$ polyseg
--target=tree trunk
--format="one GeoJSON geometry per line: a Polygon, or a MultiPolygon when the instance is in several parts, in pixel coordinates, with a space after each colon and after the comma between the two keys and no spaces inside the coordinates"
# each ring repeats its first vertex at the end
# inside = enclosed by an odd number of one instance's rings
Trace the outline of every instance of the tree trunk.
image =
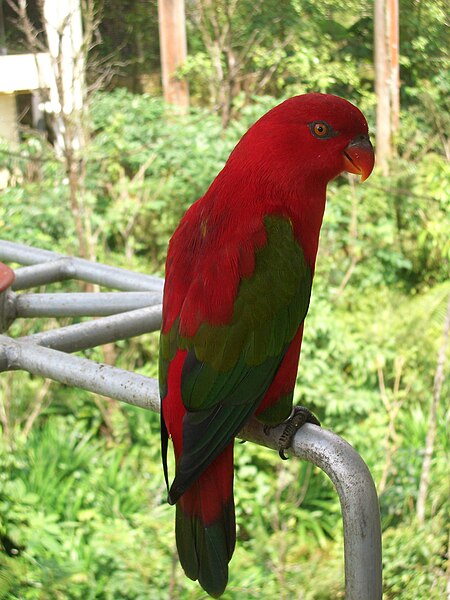
{"type": "Polygon", "coordinates": [[[386,5],[385,0],[375,0],[374,9],[374,36],[375,58],[375,88],[377,100],[376,121],[376,144],[377,162],[382,172],[386,177],[389,173],[389,160],[391,156],[391,136],[390,93],[389,78],[388,59],[386,39],[386,5]]]}
{"type": "Polygon", "coordinates": [[[50,91],[50,97],[55,118],[55,128],[56,142],[62,154],[66,149],[76,151],[82,149],[85,144],[85,133],[83,113],[85,106],[86,91],[85,86],[85,62],[81,12],[79,0],[43,0],[43,17],[55,78],[55,86],[50,91]],[[70,133],[68,130],[67,121],[70,121],[70,133]]]}
{"type": "Polygon", "coordinates": [[[189,94],[188,85],[186,81],[178,79],[175,74],[176,70],[185,62],[187,55],[186,26],[184,0],[158,0],[158,7],[160,46],[163,92],[165,101],[179,107],[183,113],[187,112],[189,105],[189,94]]]}
{"type": "Polygon", "coordinates": [[[393,152],[395,152],[395,136],[399,129],[400,109],[400,90],[399,67],[399,7],[398,0],[387,0],[388,4],[389,55],[390,59],[390,79],[391,113],[391,129],[394,139],[392,145],[393,152]]]}

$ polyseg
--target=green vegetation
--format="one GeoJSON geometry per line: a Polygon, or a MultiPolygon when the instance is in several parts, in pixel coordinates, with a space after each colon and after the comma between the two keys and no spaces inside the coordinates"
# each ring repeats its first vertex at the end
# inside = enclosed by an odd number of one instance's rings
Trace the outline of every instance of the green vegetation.
{"type": "MultiPolygon", "coordinates": [[[[385,532],[386,598],[441,598],[445,587],[446,515],[448,508],[446,453],[449,449],[444,406],[440,407],[438,441],[433,461],[426,524],[418,529],[414,516],[436,361],[448,292],[444,222],[449,218],[442,173],[448,166],[438,153],[425,156],[413,169],[387,181],[375,174],[363,187],[342,178],[331,185],[311,308],[307,323],[296,399],[314,409],[324,423],[350,441],[365,458],[378,484],[384,479],[381,507],[385,532]]],[[[173,512],[166,502],[159,462],[158,417],[53,384],[41,396],[42,382],[20,373],[2,375],[4,420],[0,480],[0,533],[5,554],[1,555],[0,580],[5,598],[147,598],[198,597],[202,593],[174,567],[173,512]],[[41,401],[41,410],[31,429],[25,427],[33,407],[41,401]]],[[[161,101],[119,90],[95,97],[91,111],[95,133],[91,147],[87,185],[99,233],[96,243],[101,260],[161,275],[168,237],[188,205],[204,190],[245,128],[270,102],[264,98],[223,133],[218,118],[199,109],[188,116],[165,115],[161,101]],[[147,164],[145,173],[137,177],[142,164],[147,164]]],[[[334,598],[342,595],[342,542],[339,503],[330,483],[315,469],[294,460],[282,464],[274,453],[248,444],[237,448],[236,486],[239,541],[226,597],[288,597],[301,588],[307,598],[334,598]]],[[[66,192],[61,170],[42,142],[30,137],[22,145],[23,158],[11,157],[5,163],[15,179],[5,191],[1,211],[2,237],[67,252],[77,249],[70,213],[61,202],[66,192]],[[43,161],[29,163],[34,151],[43,161]]],[[[156,375],[157,335],[117,345],[117,365],[156,375]]],[[[34,321],[29,325],[14,324],[12,334],[40,328],[34,321]]],[[[88,354],[103,360],[100,349],[88,354]]],[[[446,382],[443,397],[450,391],[446,382]]]]}
{"type": "MultiPolygon", "coordinates": [[[[446,83],[439,68],[443,36],[443,7],[438,3],[423,4],[404,2],[402,53],[403,107],[397,157],[392,161],[390,178],[375,172],[363,186],[346,176],[331,183],[295,399],[313,410],[325,425],[350,441],[367,463],[379,488],[384,540],[384,587],[386,600],[440,600],[446,596],[449,498],[448,377],[442,388],[424,524],[418,524],[416,508],[435,374],[449,292],[450,206],[447,185],[450,169],[445,153],[445,111],[446,83]]],[[[159,416],[18,372],[0,375],[0,597],[8,600],[87,599],[192,599],[205,597],[198,586],[185,578],[176,560],[172,507],[168,506],[159,462],[159,416]]],[[[100,261],[162,276],[168,239],[186,208],[203,193],[244,131],[260,115],[286,95],[314,89],[342,94],[357,103],[374,123],[370,40],[371,20],[357,2],[346,0],[341,10],[327,3],[269,2],[289,9],[291,25],[303,5],[302,35],[291,46],[273,47],[281,37],[281,23],[275,20],[269,36],[261,39],[248,70],[256,69],[255,61],[268,61],[269,46],[281,55],[279,71],[259,96],[235,96],[232,120],[224,130],[221,116],[202,104],[207,103],[208,56],[191,22],[189,77],[197,77],[192,85],[195,107],[185,116],[167,108],[159,98],[132,94],[122,89],[93,96],[90,109],[92,138],[86,151],[86,177],[83,193],[91,240],[100,261]],[[363,46],[359,40],[361,30],[370,34],[363,46]]],[[[342,528],[338,498],[326,476],[308,463],[292,460],[281,462],[275,452],[249,444],[236,445],[236,490],[238,542],[225,599],[298,598],[305,600],[330,600],[344,597],[342,528]]],[[[1,237],[76,255],[78,243],[63,166],[43,139],[28,134],[17,151],[0,145],[0,168],[9,176],[0,207],[1,237]]],[[[86,352],[87,356],[156,377],[157,333],[86,352]]],[[[252,29],[243,1],[243,14],[236,16],[237,45],[252,29]]],[[[13,324],[12,336],[39,331],[42,321],[13,324]]],[[[268,15],[256,12],[253,16],[262,28],[268,15]]]]}

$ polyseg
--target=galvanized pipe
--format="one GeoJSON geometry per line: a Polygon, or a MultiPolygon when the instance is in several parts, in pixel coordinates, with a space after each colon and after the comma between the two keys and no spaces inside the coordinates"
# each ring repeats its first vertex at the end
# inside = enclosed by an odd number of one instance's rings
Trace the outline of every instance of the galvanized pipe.
{"type": "MultiPolygon", "coordinates": [[[[21,267],[15,270],[16,279],[12,287],[14,291],[27,289],[67,279],[73,276],[73,272],[70,267],[71,263],[71,259],[66,257],[47,261],[29,266],[21,267]]],[[[0,246],[3,244],[0,240],[0,246]]]]}
{"type": "MultiPolygon", "coordinates": [[[[164,283],[162,278],[134,272],[129,270],[102,264],[74,257],[66,257],[57,253],[4,240],[0,240],[0,260],[29,265],[52,261],[58,261],[57,269],[64,269],[63,278],[73,278],[115,289],[130,291],[161,291],[164,283]],[[62,264],[61,259],[67,259],[62,264]]],[[[29,272],[26,272],[25,277],[30,277],[29,272]]]]}
{"type": "MultiPolygon", "coordinates": [[[[362,459],[354,449],[340,437],[329,431],[307,423],[295,436],[291,453],[316,465],[326,472],[333,482],[339,495],[343,515],[346,593],[346,600],[381,600],[382,594],[381,533],[377,493],[370,472],[362,459]]],[[[69,356],[63,352],[28,343],[22,343],[0,335],[0,364],[9,369],[23,369],[34,374],[49,378],[155,411],[159,410],[158,386],[156,380],[79,357],[69,356]]],[[[267,435],[259,422],[252,420],[244,429],[238,437],[275,449],[284,426],[274,428],[267,435]]]]}
{"type": "Polygon", "coordinates": [[[6,362],[8,370],[22,369],[36,375],[52,379],[65,384],[77,387],[147,409],[155,411],[159,411],[159,398],[157,381],[138,374],[76,356],[69,355],[63,352],[29,343],[25,344],[0,335],[0,365],[6,362]]]}
{"type": "MultiPolygon", "coordinates": [[[[67,326],[43,332],[20,338],[19,343],[32,343],[70,353],[87,349],[159,330],[161,326],[161,306],[157,305],[127,312],[87,322],[67,326]]],[[[3,370],[0,359],[0,371],[3,370]]]]}
{"type": "MultiPolygon", "coordinates": [[[[347,442],[329,430],[306,423],[295,436],[290,453],[319,467],[330,477],[339,496],[343,518],[345,567],[346,600],[380,600],[382,596],[382,553],[380,516],[377,492],[369,470],[361,457],[347,442]]],[[[239,437],[275,449],[283,429],[283,425],[273,429],[268,437],[259,421],[253,420],[243,430],[239,437]]]]}
{"type": "Polygon", "coordinates": [[[0,240],[0,260],[8,262],[30,265],[57,259],[62,257],[57,253],[42,249],[5,240],[0,240]]]}
{"type": "Polygon", "coordinates": [[[14,299],[16,317],[69,317],[92,316],[107,316],[149,306],[159,305],[162,301],[162,294],[158,292],[107,292],[89,293],[58,293],[24,294],[16,295],[14,299]]]}

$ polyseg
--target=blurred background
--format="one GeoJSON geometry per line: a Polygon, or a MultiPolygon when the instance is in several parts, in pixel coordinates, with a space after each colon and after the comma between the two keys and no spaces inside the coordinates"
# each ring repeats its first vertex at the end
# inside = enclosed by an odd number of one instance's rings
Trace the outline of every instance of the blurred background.
{"type": "MultiPolygon", "coordinates": [[[[353,176],[343,176],[330,184],[310,310],[307,318],[295,401],[311,408],[325,425],[349,441],[367,462],[379,490],[383,530],[385,599],[440,600],[450,595],[448,514],[450,506],[448,411],[449,263],[450,259],[448,17],[444,0],[399,0],[322,0],[185,0],[64,0],[0,1],[0,238],[163,276],[167,243],[185,210],[206,190],[240,137],[259,116],[288,96],[314,91],[338,94],[355,103],[366,114],[377,150],[377,169],[362,187],[353,176]]],[[[80,599],[195,599],[205,597],[198,585],[185,578],[176,558],[173,508],[168,507],[160,464],[158,415],[16,371],[0,377],[0,598],[15,600],[80,599]]],[[[315,467],[293,459],[282,463],[275,452],[250,444],[236,445],[236,485],[238,541],[225,598],[323,600],[344,598],[342,525],[338,498],[328,478],[315,467]]],[[[151,334],[86,352],[84,356],[157,377],[158,334],[151,334]]],[[[56,323],[31,320],[14,322],[9,334],[15,336],[35,333],[56,323]]],[[[49,286],[52,291],[78,289],[74,282],[49,286]]]]}

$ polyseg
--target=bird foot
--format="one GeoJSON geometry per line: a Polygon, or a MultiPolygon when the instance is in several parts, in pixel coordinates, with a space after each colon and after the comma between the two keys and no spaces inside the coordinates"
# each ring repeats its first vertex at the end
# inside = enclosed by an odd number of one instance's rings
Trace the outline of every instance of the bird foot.
{"type": "Polygon", "coordinates": [[[285,428],[279,439],[278,445],[280,458],[284,460],[288,458],[284,453],[291,445],[294,437],[298,429],[299,429],[306,423],[311,423],[320,427],[320,422],[310,410],[302,406],[294,406],[291,416],[287,419],[285,428]]]}

